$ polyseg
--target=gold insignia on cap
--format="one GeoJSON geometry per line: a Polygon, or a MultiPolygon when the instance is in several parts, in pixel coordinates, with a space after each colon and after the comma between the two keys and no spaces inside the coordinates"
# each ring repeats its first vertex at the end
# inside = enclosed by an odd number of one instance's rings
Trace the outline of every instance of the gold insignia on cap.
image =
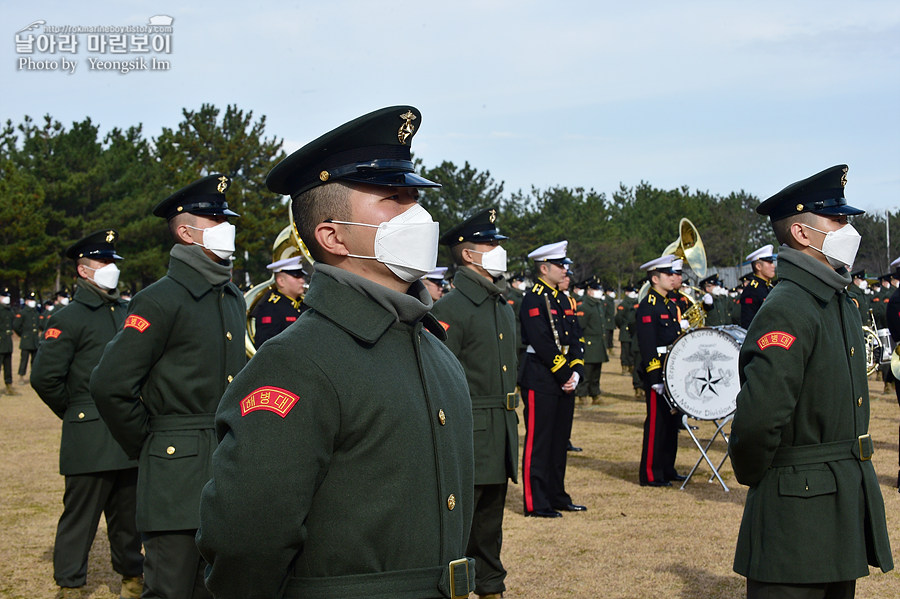
{"type": "Polygon", "coordinates": [[[458,241],[460,242],[464,241],[464,237],[463,236],[459,236],[458,241]]]}
{"type": "Polygon", "coordinates": [[[804,208],[804,205],[802,204],[797,204],[796,207],[796,209],[798,212],[802,212],[804,208]]]}
{"type": "Polygon", "coordinates": [[[106,242],[108,243],[112,243],[115,239],[115,232],[112,230],[108,230],[106,236],[106,242]]]}
{"type": "Polygon", "coordinates": [[[415,130],[415,126],[411,122],[417,118],[410,110],[400,116],[400,118],[405,120],[405,121],[398,130],[398,139],[401,145],[406,145],[406,140],[411,136],[412,136],[415,130]]]}
{"type": "Polygon", "coordinates": [[[217,179],[221,182],[217,186],[217,191],[224,194],[228,187],[229,181],[228,177],[223,175],[217,179]]]}
{"type": "Polygon", "coordinates": [[[177,212],[181,212],[183,211],[183,207],[182,206],[178,206],[176,210],[177,212]]]}
{"type": "Polygon", "coordinates": [[[841,178],[841,183],[842,187],[845,187],[847,183],[847,176],[848,168],[844,168],[843,170],[843,174],[841,178]]]}
{"type": "Polygon", "coordinates": [[[490,215],[489,219],[490,223],[494,223],[496,219],[496,211],[495,209],[491,209],[490,211],[490,215]]]}
{"type": "Polygon", "coordinates": [[[324,170],[320,172],[319,176],[320,180],[324,182],[328,180],[330,176],[330,175],[327,170],[324,170]]]}

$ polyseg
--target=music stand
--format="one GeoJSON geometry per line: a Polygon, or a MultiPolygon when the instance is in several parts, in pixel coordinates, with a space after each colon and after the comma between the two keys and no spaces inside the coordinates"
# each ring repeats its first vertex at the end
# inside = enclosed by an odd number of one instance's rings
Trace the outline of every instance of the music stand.
{"type": "Polygon", "coordinates": [[[716,419],[711,420],[716,426],[715,431],[711,437],[704,446],[695,434],[693,429],[688,423],[689,416],[685,414],[681,417],[683,425],[701,454],[701,455],[682,483],[679,489],[683,490],[688,482],[697,470],[701,463],[705,460],[712,470],[712,474],[707,481],[711,483],[714,478],[718,480],[726,493],[730,491],[720,475],[719,472],[728,456],[727,449],[729,440],[723,429],[733,418],[733,413],[720,420],[716,419]],[[708,454],[710,448],[719,435],[725,440],[725,453],[718,465],[714,465],[708,454]]]}

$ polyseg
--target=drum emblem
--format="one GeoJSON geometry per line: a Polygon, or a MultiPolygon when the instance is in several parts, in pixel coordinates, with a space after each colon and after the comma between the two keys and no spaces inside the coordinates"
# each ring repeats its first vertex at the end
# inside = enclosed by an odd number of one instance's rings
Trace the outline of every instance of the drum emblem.
{"type": "Polygon", "coordinates": [[[685,358],[685,362],[701,362],[701,367],[692,370],[684,377],[684,389],[686,394],[693,399],[703,401],[713,400],[720,397],[725,388],[729,387],[734,374],[729,368],[716,367],[715,362],[723,363],[727,366],[731,364],[733,358],[719,351],[702,348],[702,350],[685,358]]]}

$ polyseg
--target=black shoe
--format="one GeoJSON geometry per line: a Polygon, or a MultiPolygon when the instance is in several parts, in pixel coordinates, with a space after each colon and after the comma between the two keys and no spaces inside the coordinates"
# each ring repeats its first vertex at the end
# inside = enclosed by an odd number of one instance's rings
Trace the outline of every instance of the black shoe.
{"type": "Polygon", "coordinates": [[[672,483],[668,481],[651,481],[649,482],[641,482],[640,484],[641,486],[660,487],[668,487],[672,486],[672,483]]]}
{"type": "Polygon", "coordinates": [[[673,475],[665,477],[670,481],[681,482],[687,480],[687,476],[676,473],[673,475]]]}
{"type": "Polygon", "coordinates": [[[575,512],[586,511],[587,507],[582,505],[572,504],[571,503],[563,506],[555,506],[554,509],[561,511],[575,512]]]}
{"type": "Polygon", "coordinates": [[[572,445],[571,441],[569,441],[568,444],[567,451],[570,452],[581,452],[584,450],[580,447],[577,447],[572,445]]]}
{"type": "Polygon", "coordinates": [[[526,512],[525,515],[527,517],[552,518],[558,518],[563,516],[560,512],[553,510],[536,510],[531,512],[526,512]]]}

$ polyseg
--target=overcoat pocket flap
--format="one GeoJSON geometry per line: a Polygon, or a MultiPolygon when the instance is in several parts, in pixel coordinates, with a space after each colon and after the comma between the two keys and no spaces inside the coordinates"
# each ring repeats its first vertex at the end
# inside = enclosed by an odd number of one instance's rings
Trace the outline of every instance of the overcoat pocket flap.
{"type": "Polygon", "coordinates": [[[95,405],[91,404],[83,404],[81,405],[70,406],[66,413],[65,417],[66,421],[76,423],[94,421],[100,419],[99,413],[95,405]]]}
{"type": "Polygon", "coordinates": [[[188,457],[197,456],[199,452],[199,439],[196,433],[181,434],[173,433],[154,433],[149,443],[148,452],[151,456],[169,459],[176,459],[188,457]]]}
{"type": "Polygon", "coordinates": [[[781,496],[810,497],[836,493],[836,482],[833,472],[826,467],[810,470],[784,471],[779,475],[779,492],[781,496]]]}

